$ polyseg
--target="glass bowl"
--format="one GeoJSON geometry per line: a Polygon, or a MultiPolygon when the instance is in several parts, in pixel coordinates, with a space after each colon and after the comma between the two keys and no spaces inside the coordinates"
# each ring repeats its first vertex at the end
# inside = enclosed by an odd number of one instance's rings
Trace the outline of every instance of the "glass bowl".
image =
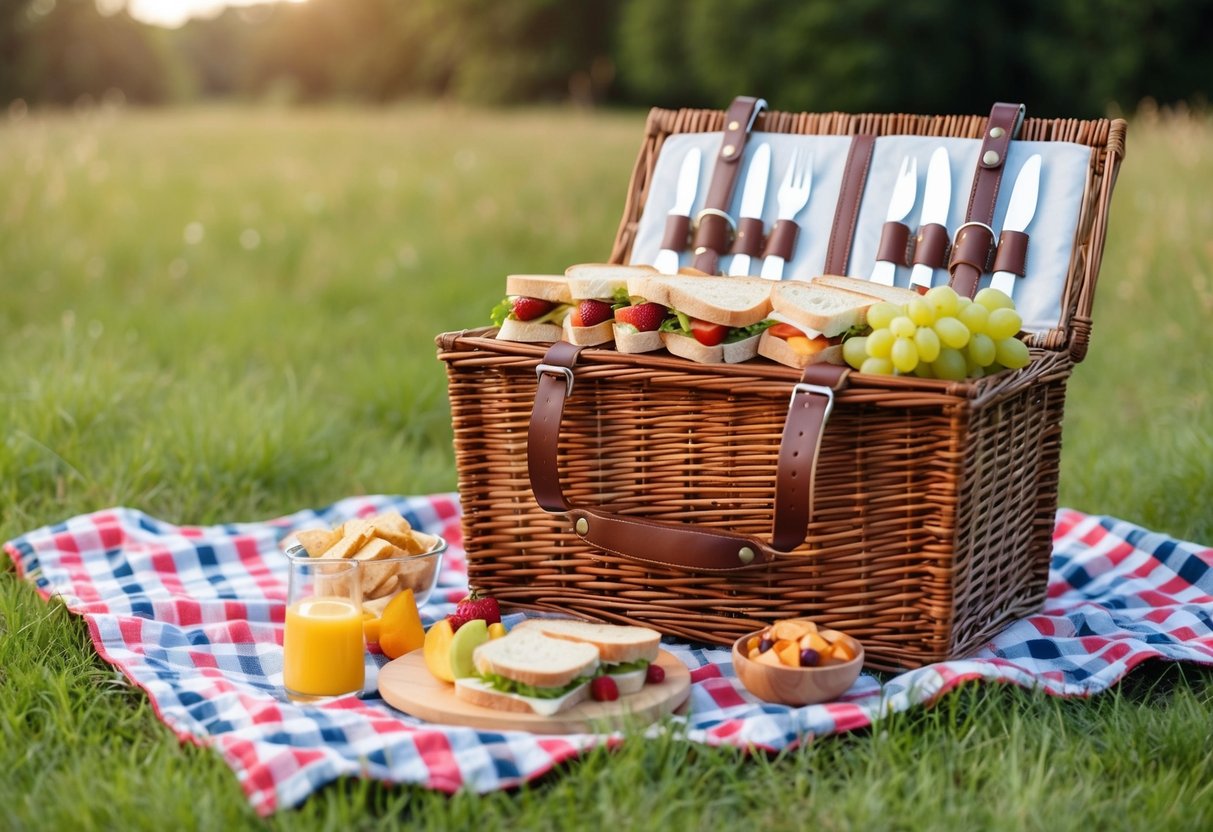
{"type": "MultiPolygon", "coordinates": [[[[358,564],[359,578],[362,589],[362,609],[377,616],[381,614],[391,599],[407,588],[412,590],[416,602],[419,607],[429,599],[437,583],[444,554],[448,545],[446,539],[436,535],[426,535],[431,547],[423,553],[373,559],[354,559],[358,564]]],[[[305,548],[297,542],[287,546],[285,550],[288,557],[309,560],[319,565],[327,561],[342,562],[339,558],[309,557],[305,548]]]]}

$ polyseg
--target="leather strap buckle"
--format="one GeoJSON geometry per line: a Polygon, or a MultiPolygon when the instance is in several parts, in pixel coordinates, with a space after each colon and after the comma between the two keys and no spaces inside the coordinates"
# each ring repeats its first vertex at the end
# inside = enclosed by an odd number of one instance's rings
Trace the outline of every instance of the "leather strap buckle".
{"type": "MultiPolygon", "coordinates": [[[[718,217],[726,223],[728,231],[728,235],[724,243],[718,251],[727,251],[733,244],[736,239],[738,229],[736,221],[726,212],[715,208],[705,207],[696,214],[692,221],[692,227],[693,233],[697,233],[705,217],[718,217]]],[[[694,254],[699,254],[711,248],[710,246],[699,246],[694,249],[694,254]]]]}
{"type": "Polygon", "coordinates": [[[537,378],[541,379],[544,374],[563,375],[566,383],[566,397],[571,395],[574,383],[574,374],[571,368],[564,366],[541,363],[536,366],[536,372],[537,378]]]}
{"type": "Polygon", "coordinates": [[[794,385],[788,406],[790,410],[794,404],[797,396],[802,393],[810,393],[824,395],[827,399],[826,405],[822,419],[823,423],[828,418],[833,408],[835,397],[834,390],[830,387],[803,382],[800,382],[794,385]]]}

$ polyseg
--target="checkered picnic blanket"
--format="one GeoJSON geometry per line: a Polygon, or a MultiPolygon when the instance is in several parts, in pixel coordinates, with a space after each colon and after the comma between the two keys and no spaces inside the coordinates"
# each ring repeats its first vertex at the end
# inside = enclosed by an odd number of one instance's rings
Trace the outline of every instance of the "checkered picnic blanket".
{"type": "MultiPolygon", "coordinates": [[[[464,787],[483,793],[532,780],[608,737],[588,735],[536,736],[520,732],[490,732],[424,723],[396,711],[376,695],[376,675],[384,657],[368,655],[367,691],[316,707],[288,702],[281,687],[286,562],[277,545],[292,529],[336,523],[394,507],[419,529],[444,535],[451,543],[435,594],[421,612],[427,624],[449,613],[467,587],[456,494],[421,497],[360,497],[266,522],[199,526],[175,526],[126,507],[100,511],[32,532],[4,545],[17,568],[46,597],[57,597],[86,620],[97,651],[150,696],[157,714],[183,740],[214,747],[235,771],[252,805],[262,814],[299,804],[319,787],[345,774],[454,792],[464,787]]],[[[735,678],[727,649],[701,649],[667,640],[665,647],[692,669],[691,710],[668,726],[696,742],[779,751],[807,738],[861,728],[883,715],[926,703],[965,680],[982,679],[1036,687],[1059,696],[1083,696],[1102,691],[1148,657],[1213,664],[1213,550],[1169,538],[1116,519],[1063,510],[1058,513],[1046,609],[1009,627],[972,658],[924,667],[884,681],[864,674],[838,702],[797,709],[755,701],[735,678]]]]}

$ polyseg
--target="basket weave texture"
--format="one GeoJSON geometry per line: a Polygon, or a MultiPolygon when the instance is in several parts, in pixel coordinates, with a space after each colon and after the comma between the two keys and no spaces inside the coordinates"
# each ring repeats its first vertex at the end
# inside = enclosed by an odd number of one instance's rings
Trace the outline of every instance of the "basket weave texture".
{"type": "MultiPolygon", "coordinates": [[[[804,544],[764,566],[722,575],[643,563],[591,547],[574,532],[567,515],[547,513],[535,503],[528,474],[527,436],[545,345],[498,342],[490,329],[447,333],[438,336],[438,357],[446,363],[469,581],[509,605],[647,626],[697,642],[724,644],[782,617],[807,616],[862,640],[869,668],[914,667],[970,652],[1010,621],[1038,610],[1044,598],[1056,506],[1066,380],[1085,351],[1111,192],[1124,147],[1124,121],[1025,120],[1021,138],[1082,143],[1093,150],[1060,327],[1034,338],[1028,367],[967,383],[854,374],[838,394],[822,440],[811,516],[804,544]]],[[[561,426],[557,458],[563,492],[571,504],[672,524],[687,523],[768,538],[772,530],[776,464],[791,390],[800,372],[760,359],[738,365],[702,365],[662,354],[625,355],[606,348],[582,351],[561,426]]],[[[760,115],[755,130],[813,134],[904,134],[981,137],[983,117],[767,113],[760,115]]],[[[651,111],[611,260],[625,263],[660,145],[671,132],[721,130],[722,111],[651,111]]]]}

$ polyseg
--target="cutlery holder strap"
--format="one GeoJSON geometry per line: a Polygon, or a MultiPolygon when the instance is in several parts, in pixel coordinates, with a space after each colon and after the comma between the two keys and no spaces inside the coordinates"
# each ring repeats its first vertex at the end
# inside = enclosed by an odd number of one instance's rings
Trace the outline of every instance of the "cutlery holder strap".
{"type": "Polygon", "coordinates": [[[859,134],[852,138],[844,168],[842,183],[831,230],[824,267],[824,274],[845,275],[864,188],[874,149],[875,135],[859,134]]]}
{"type": "Polygon", "coordinates": [[[938,269],[946,267],[948,260],[948,249],[949,241],[947,229],[942,225],[935,223],[931,223],[920,227],[916,236],[912,260],[912,264],[929,266],[933,269],[938,269]]]}
{"type": "Polygon", "coordinates": [[[791,259],[794,252],[799,231],[799,225],[794,220],[777,220],[767,240],[762,256],[777,256],[786,261],[791,259]]]}
{"type": "MultiPolygon", "coordinates": [[[[967,223],[981,223],[989,227],[992,223],[1009,145],[1013,138],[1017,137],[1026,112],[1024,105],[998,102],[992,106],[980,148],[965,219],[967,223]]],[[[967,256],[964,261],[949,266],[952,287],[960,294],[972,298],[976,293],[981,272],[973,269],[967,256]]]]}
{"type": "Polygon", "coordinates": [[[764,225],[761,218],[743,217],[738,221],[738,231],[731,250],[731,254],[743,254],[752,257],[757,257],[762,253],[764,237],[764,225]]]}
{"type": "Polygon", "coordinates": [[[574,388],[574,368],[582,348],[558,341],[549,349],[536,369],[539,379],[529,427],[527,444],[528,470],[532,491],[539,506],[548,512],[569,514],[575,532],[590,545],[640,562],[708,572],[736,571],[771,562],[780,551],[790,551],[803,542],[807,534],[819,449],[836,391],[845,386],[849,369],[827,364],[809,365],[793,390],[778,456],[772,543],[718,528],[624,516],[594,507],[572,506],[565,500],[559,480],[557,449],[565,402],[574,388]]]}
{"type": "Polygon", "coordinates": [[[688,243],[690,231],[690,217],[677,214],[668,214],[664,234],[661,245],[662,249],[678,252],[684,251],[688,243]]]}
{"type": "Polygon", "coordinates": [[[883,224],[878,245],[876,260],[889,262],[901,266],[909,265],[908,249],[910,230],[908,226],[901,222],[889,221],[883,224]]]}
{"type": "Polygon", "coordinates": [[[746,96],[737,96],[726,111],[723,135],[703,209],[696,218],[693,267],[709,274],[719,273],[719,255],[729,249],[731,230],[727,217],[746,142],[758,115],[766,106],[765,100],[746,96]]]}
{"type": "Polygon", "coordinates": [[[1023,277],[1026,271],[1026,262],[1029,236],[1026,232],[1007,230],[1001,232],[992,268],[993,272],[1008,272],[1023,277]]]}
{"type": "Polygon", "coordinates": [[[953,278],[954,289],[957,274],[966,271],[980,276],[987,268],[994,241],[993,231],[988,225],[978,222],[969,222],[958,229],[948,268],[953,278]]]}

